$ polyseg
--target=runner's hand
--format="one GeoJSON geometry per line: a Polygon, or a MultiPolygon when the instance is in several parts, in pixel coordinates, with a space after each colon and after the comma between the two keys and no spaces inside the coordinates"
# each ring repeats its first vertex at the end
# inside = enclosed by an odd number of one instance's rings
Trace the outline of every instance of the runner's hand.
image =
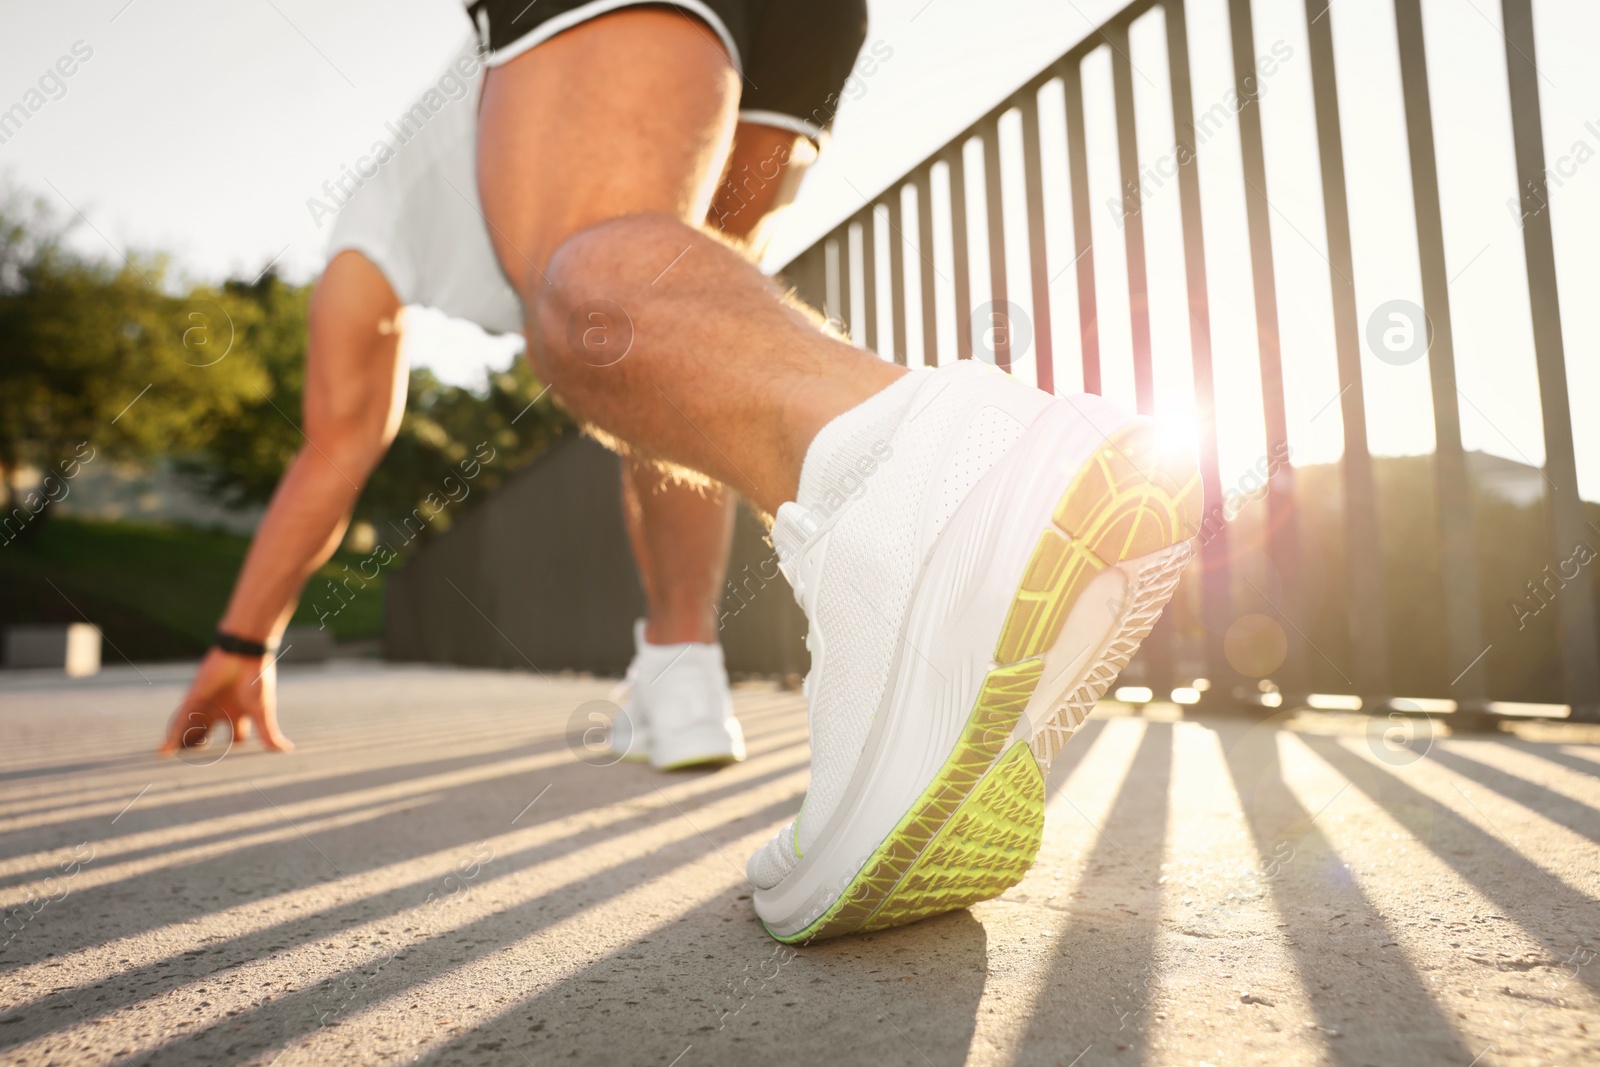
{"type": "Polygon", "coordinates": [[[204,743],[224,720],[230,725],[233,741],[244,741],[258,726],[263,745],[270,750],[289,751],[294,745],[279,731],[276,720],[275,663],[268,657],[247,657],[212,648],[205,657],[183,703],[174,713],[159,753],[167,756],[204,743]]]}

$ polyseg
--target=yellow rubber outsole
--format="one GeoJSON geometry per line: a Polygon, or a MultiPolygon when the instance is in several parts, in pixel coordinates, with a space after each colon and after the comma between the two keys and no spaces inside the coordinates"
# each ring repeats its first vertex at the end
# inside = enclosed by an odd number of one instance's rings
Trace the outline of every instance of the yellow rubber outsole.
{"type": "Polygon", "coordinates": [[[1125,607],[1115,639],[1037,739],[1010,741],[1041,677],[1044,653],[1052,647],[1083,590],[1104,568],[1187,542],[1197,530],[1203,504],[1196,462],[1186,450],[1163,443],[1154,424],[1141,420],[1122,427],[1080,468],[1036,544],[998,640],[994,659],[962,734],[937,775],[830,908],[806,928],[777,940],[794,943],[898,926],[996,897],[1020,881],[1032,864],[1043,836],[1046,766],[1135,648],[1172,592],[1186,555],[1175,554],[1138,603],[1125,607]]]}

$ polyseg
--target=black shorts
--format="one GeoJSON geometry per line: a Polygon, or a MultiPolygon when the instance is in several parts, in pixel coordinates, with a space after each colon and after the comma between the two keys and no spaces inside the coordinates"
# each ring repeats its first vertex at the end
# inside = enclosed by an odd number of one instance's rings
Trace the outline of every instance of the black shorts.
{"type": "Polygon", "coordinates": [[[674,8],[702,22],[719,37],[743,75],[741,119],[791,129],[817,140],[831,123],[867,32],[866,0],[677,0],[665,4],[641,0],[471,0],[465,4],[493,67],[506,61],[565,30],[622,7],[646,5],[674,8]]]}

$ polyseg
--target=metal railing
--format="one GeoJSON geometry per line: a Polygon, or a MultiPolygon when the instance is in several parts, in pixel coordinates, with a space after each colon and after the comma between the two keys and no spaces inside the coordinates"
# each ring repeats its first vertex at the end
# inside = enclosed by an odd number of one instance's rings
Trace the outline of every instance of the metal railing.
{"type": "MultiPolygon", "coordinates": [[[[1267,480],[1262,550],[1283,580],[1274,597],[1254,586],[1241,594],[1220,477],[1206,241],[1184,0],[1140,0],[1129,5],[791,261],[782,274],[798,293],[876,351],[883,334],[878,289],[888,284],[892,359],[906,364],[908,287],[917,289],[924,363],[974,356],[972,279],[986,268],[995,328],[980,355],[1011,371],[1014,356],[1007,287],[1027,284],[1032,298],[1032,354],[1038,386],[1055,389],[1058,353],[1053,351],[1046,201],[1067,196],[1070,222],[1083,387],[1100,393],[1102,368],[1082,66],[1101,47],[1109,51],[1134,387],[1140,412],[1154,411],[1149,284],[1129,33],[1136,21],[1158,10],[1164,24],[1193,378],[1206,509],[1198,562],[1178,599],[1127,674],[1157,692],[1204,677],[1211,697],[1278,703],[1309,694],[1326,657],[1307,634],[1306,559],[1294,469],[1286,464],[1267,480]],[[1201,615],[1234,617],[1243,598],[1282,622],[1289,639],[1281,662],[1265,682],[1234,669],[1221,627],[1193,625],[1201,615]],[[1013,110],[1020,116],[1022,186],[1026,226],[1028,278],[1008,278],[1001,122],[1013,110]],[[935,256],[934,168],[947,173],[949,258],[957,330],[941,351],[935,256]],[[1049,184],[1041,160],[1041,89],[1058,81],[1064,97],[1067,188],[1049,184]],[[977,249],[966,209],[967,147],[982,147],[987,247],[977,249]],[[878,211],[887,211],[888,277],[880,278],[878,211]],[[903,189],[915,189],[916,218],[905,219],[903,189]]],[[[1420,0],[1395,0],[1394,12],[1411,179],[1436,436],[1433,472],[1445,655],[1462,672],[1428,696],[1452,699],[1460,710],[1481,713],[1490,707],[1484,618],[1470,479],[1462,441],[1441,208],[1420,0]]],[[[1305,0],[1305,26],[1327,248],[1328,274],[1344,440],[1339,474],[1348,615],[1343,625],[1351,669],[1335,671],[1368,710],[1395,707],[1385,573],[1373,460],[1368,448],[1354,264],[1331,15],[1326,0],[1305,0]]],[[[1543,475],[1548,545],[1565,560],[1579,541],[1599,546],[1579,499],[1546,177],[1531,0],[1502,0],[1507,82],[1546,457],[1543,475]]],[[[1271,217],[1250,0],[1227,0],[1233,73],[1262,404],[1269,455],[1286,446],[1288,435],[1271,217]]],[[[1554,597],[1559,690],[1575,719],[1600,722],[1600,652],[1593,567],[1581,566],[1554,597]]]]}

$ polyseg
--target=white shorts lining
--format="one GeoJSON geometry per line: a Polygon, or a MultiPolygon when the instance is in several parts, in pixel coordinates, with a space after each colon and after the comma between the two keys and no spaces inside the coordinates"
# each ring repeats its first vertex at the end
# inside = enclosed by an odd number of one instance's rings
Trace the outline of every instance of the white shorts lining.
{"type": "Polygon", "coordinates": [[[787,130],[810,139],[819,149],[825,144],[828,135],[824,129],[805,119],[782,112],[767,110],[750,109],[739,111],[739,119],[744,122],[787,130]]]}
{"type": "MultiPolygon", "coordinates": [[[[505,48],[492,52],[487,59],[487,66],[496,67],[522,54],[562,32],[607,13],[629,6],[641,6],[652,3],[658,5],[665,0],[591,0],[591,2],[546,20],[505,48]]],[[[690,11],[702,19],[717,33],[729,55],[736,70],[743,76],[742,61],[737,47],[725,24],[715,12],[700,0],[670,0],[669,5],[690,11]]]]}

